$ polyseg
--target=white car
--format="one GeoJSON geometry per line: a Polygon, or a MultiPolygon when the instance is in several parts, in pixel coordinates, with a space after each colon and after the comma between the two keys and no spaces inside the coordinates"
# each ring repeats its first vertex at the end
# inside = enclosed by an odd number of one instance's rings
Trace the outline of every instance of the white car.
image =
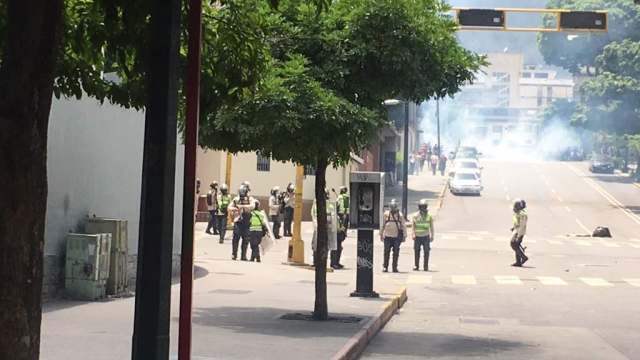
{"type": "Polygon", "coordinates": [[[477,160],[473,159],[463,158],[465,159],[456,159],[450,172],[450,176],[454,176],[457,173],[462,171],[467,172],[474,172],[480,179],[482,167],[477,160]]]}
{"type": "Polygon", "coordinates": [[[482,183],[479,176],[473,171],[464,170],[455,173],[450,180],[449,183],[450,192],[455,195],[460,194],[471,194],[480,195],[483,188],[482,183]]]}

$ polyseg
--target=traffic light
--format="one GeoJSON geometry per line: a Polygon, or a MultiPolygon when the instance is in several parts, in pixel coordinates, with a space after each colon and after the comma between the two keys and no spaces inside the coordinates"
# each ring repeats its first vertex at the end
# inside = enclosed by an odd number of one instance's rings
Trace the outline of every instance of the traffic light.
{"type": "Polygon", "coordinates": [[[461,27],[478,27],[501,28],[505,27],[505,11],[489,9],[458,9],[457,14],[458,22],[461,27]]]}
{"type": "Polygon", "coordinates": [[[565,30],[607,30],[607,14],[603,12],[581,11],[571,11],[569,12],[564,12],[560,13],[560,29],[565,30]]]}

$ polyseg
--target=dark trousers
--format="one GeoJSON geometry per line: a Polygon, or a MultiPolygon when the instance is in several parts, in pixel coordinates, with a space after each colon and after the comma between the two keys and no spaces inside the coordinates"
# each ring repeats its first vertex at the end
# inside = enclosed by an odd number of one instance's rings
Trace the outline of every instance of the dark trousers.
{"type": "Polygon", "coordinates": [[[433,163],[431,164],[432,174],[435,175],[436,175],[437,167],[437,165],[433,163]]]}
{"type": "Polygon", "coordinates": [[[395,238],[389,237],[384,237],[384,253],[383,268],[388,269],[390,253],[393,249],[393,261],[392,266],[393,270],[397,270],[398,266],[398,261],[401,243],[401,239],[396,237],[395,238]]]}
{"type": "Polygon", "coordinates": [[[236,222],[234,225],[232,243],[232,255],[234,259],[237,257],[238,246],[241,238],[242,239],[241,248],[241,259],[246,260],[246,256],[247,248],[250,242],[249,237],[249,229],[247,224],[236,222]]]}
{"type": "Polygon", "coordinates": [[[252,261],[256,260],[260,261],[260,251],[259,246],[261,242],[263,235],[262,231],[250,231],[249,233],[251,249],[251,256],[250,260],[252,261]]]}
{"type": "Polygon", "coordinates": [[[208,224],[206,230],[206,232],[209,232],[212,228],[214,234],[218,232],[216,221],[216,211],[214,210],[209,210],[210,217],[209,218],[208,224]]]}
{"type": "Polygon", "coordinates": [[[430,244],[430,240],[431,240],[429,236],[424,236],[422,237],[416,237],[414,244],[414,263],[416,268],[419,268],[419,263],[421,250],[424,248],[424,271],[429,269],[430,244]]]}
{"type": "Polygon", "coordinates": [[[227,220],[227,214],[217,214],[216,219],[218,231],[220,235],[220,243],[223,243],[226,234],[227,220]]]}
{"type": "Polygon", "coordinates": [[[511,247],[514,251],[515,253],[516,264],[521,264],[525,261],[523,260],[528,258],[525,255],[521,244],[522,244],[523,239],[524,235],[519,236],[516,234],[514,234],[511,240],[511,247]]]}
{"type": "Polygon", "coordinates": [[[273,215],[270,217],[273,225],[272,226],[273,233],[276,239],[279,239],[280,237],[280,230],[281,224],[280,220],[279,215],[273,215]]]}
{"type": "Polygon", "coordinates": [[[338,231],[337,236],[337,248],[336,250],[332,250],[330,255],[331,257],[331,266],[340,265],[340,260],[343,249],[343,243],[346,238],[346,232],[340,231],[338,231]]]}
{"type": "Polygon", "coordinates": [[[294,208],[290,207],[285,207],[284,212],[284,236],[292,236],[292,232],[291,228],[293,220],[294,212],[294,208]]]}

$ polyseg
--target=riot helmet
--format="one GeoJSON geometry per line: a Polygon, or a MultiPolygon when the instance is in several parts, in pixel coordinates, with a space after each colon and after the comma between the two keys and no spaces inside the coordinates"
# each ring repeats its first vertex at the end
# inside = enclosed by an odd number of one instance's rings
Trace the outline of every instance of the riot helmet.
{"type": "Polygon", "coordinates": [[[349,191],[348,190],[346,186],[341,186],[339,192],[340,190],[340,194],[345,194],[349,191]]]}
{"type": "Polygon", "coordinates": [[[256,198],[255,202],[254,207],[255,205],[254,209],[256,210],[260,210],[260,203],[256,198]]]}
{"type": "Polygon", "coordinates": [[[210,188],[214,190],[216,190],[218,187],[218,183],[217,181],[213,181],[210,185],[210,188]]]}
{"type": "Polygon", "coordinates": [[[238,194],[240,198],[244,198],[247,197],[248,193],[248,189],[245,185],[241,185],[238,191],[238,194]]]}
{"type": "Polygon", "coordinates": [[[399,210],[397,202],[395,199],[392,199],[389,204],[389,208],[392,213],[397,213],[399,210]]]}
{"type": "Polygon", "coordinates": [[[427,199],[422,199],[419,201],[418,208],[421,213],[427,213],[428,211],[428,203],[427,199]]]}
{"type": "Polygon", "coordinates": [[[289,193],[293,193],[295,191],[295,187],[293,183],[290,182],[287,186],[287,190],[289,193]]]}
{"type": "Polygon", "coordinates": [[[273,196],[277,196],[279,194],[280,190],[281,189],[277,186],[276,186],[271,189],[271,195],[273,196]]]}
{"type": "Polygon", "coordinates": [[[525,201],[520,199],[516,199],[514,202],[513,206],[513,210],[514,212],[518,212],[522,210],[526,207],[526,203],[525,201]]]}
{"type": "Polygon", "coordinates": [[[246,187],[247,191],[248,192],[252,191],[251,190],[250,182],[248,181],[243,181],[241,185],[246,187]]]}
{"type": "Polygon", "coordinates": [[[223,184],[220,186],[220,190],[223,195],[227,195],[228,192],[228,188],[227,184],[223,184]]]}

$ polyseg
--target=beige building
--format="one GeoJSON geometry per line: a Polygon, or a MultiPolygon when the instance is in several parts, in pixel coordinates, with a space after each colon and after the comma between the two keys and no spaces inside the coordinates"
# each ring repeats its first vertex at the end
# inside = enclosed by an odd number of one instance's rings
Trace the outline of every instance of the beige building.
{"type": "MultiPolygon", "coordinates": [[[[264,208],[270,195],[270,190],[275,186],[279,186],[283,192],[289,182],[295,183],[296,167],[292,162],[279,162],[255,153],[239,153],[232,156],[230,193],[235,193],[243,181],[250,181],[252,195],[259,199],[264,208]]],[[[217,181],[221,184],[225,182],[227,154],[226,152],[199,149],[197,164],[197,176],[202,182],[201,194],[206,194],[212,181],[217,181]]],[[[352,154],[352,161],[348,167],[337,168],[329,167],[326,173],[327,189],[339,191],[339,187],[344,185],[349,186],[349,172],[358,171],[363,160],[352,154]]],[[[315,196],[315,177],[313,169],[307,167],[303,184],[304,214],[304,220],[310,220],[310,208],[315,196]]],[[[332,194],[332,200],[336,196],[332,194]]]]}

